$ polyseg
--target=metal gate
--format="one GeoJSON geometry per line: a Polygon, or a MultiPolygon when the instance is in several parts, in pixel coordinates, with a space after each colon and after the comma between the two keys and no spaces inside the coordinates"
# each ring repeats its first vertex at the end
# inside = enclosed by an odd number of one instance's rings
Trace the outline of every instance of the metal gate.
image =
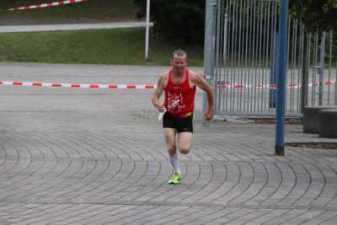
{"type": "MultiPolygon", "coordinates": [[[[275,0],[215,0],[208,2],[207,9],[205,45],[205,69],[215,89],[216,114],[255,115],[275,115],[276,78],[277,40],[279,2],[275,0]]],[[[336,54],[333,50],[334,32],[309,34],[306,39],[303,25],[297,21],[289,18],[288,38],[289,46],[287,104],[286,115],[300,115],[305,105],[337,104],[336,63],[336,54]],[[303,65],[307,65],[308,71],[303,71],[303,65]],[[304,55],[304,47],[308,49],[304,55]]]]}

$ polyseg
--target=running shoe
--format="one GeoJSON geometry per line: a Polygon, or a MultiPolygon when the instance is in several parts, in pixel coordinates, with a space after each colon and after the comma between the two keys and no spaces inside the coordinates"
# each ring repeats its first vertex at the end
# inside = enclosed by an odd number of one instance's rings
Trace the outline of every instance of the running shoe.
{"type": "Polygon", "coordinates": [[[182,179],[182,176],[180,172],[175,172],[175,174],[174,172],[172,176],[171,174],[170,180],[169,178],[168,184],[174,184],[172,185],[180,184],[182,179]]]}

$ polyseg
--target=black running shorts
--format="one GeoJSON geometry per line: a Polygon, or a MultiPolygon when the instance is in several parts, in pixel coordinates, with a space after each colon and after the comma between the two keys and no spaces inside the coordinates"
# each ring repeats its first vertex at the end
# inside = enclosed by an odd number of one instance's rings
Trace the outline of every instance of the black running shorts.
{"type": "Polygon", "coordinates": [[[163,128],[172,128],[176,130],[178,134],[179,133],[184,132],[188,132],[193,133],[193,115],[189,116],[185,118],[178,118],[173,116],[166,112],[163,118],[163,128]]]}

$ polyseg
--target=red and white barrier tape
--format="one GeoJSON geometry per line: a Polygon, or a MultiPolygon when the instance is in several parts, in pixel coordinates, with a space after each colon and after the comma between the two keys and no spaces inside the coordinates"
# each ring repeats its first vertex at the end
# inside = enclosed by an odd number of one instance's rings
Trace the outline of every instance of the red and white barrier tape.
{"type": "Polygon", "coordinates": [[[66,5],[80,3],[87,1],[89,0],[59,0],[61,1],[57,1],[48,3],[43,3],[35,5],[22,6],[8,9],[8,11],[17,11],[30,10],[46,8],[53,7],[61,6],[66,5]]]}
{"type": "MultiPolygon", "coordinates": [[[[216,85],[218,88],[231,89],[247,89],[251,88],[260,89],[271,89],[275,90],[277,87],[277,85],[275,84],[260,84],[254,85],[248,84],[250,85],[238,83],[234,84],[224,81],[223,82],[219,81],[216,85]]],[[[300,84],[289,84],[286,86],[290,89],[298,89],[302,87],[302,85],[300,84]]],[[[328,86],[334,85],[337,82],[332,80],[328,80],[323,82],[323,85],[328,86]]],[[[308,86],[311,87],[318,87],[319,85],[318,81],[314,83],[309,83],[308,86]]]]}
{"type": "Polygon", "coordinates": [[[54,83],[34,82],[30,82],[10,81],[0,81],[0,86],[6,86],[27,87],[38,87],[59,88],[63,88],[92,89],[154,89],[156,85],[150,84],[104,84],[92,83],[88,84],[72,83],[54,83]]]}
{"type": "MultiPolygon", "coordinates": [[[[84,84],[78,83],[57,83],[59,82],[54,83],[38,82],[27,81],[23,82],[19,81],[0,81],[0,86],[5,86],[28,87],[37,87],[60,88],[71,88],[102,89],[153,89],[157,86],[153,84],[110,84],[88,83],[84,84]]],[[[219,88],[230,89],[271,89],[276,90],[276,84],[265,84],[249,85],[237,83],[238,84],[232,84],[228,82],[218,82],[216,86],[219,88]]],[[[288,84],[288,89],[298,89],[302,86],[298,84],[288,84]]],[[[334,85],[337,81],[329,81],[329,80],[322,83],[327,86],[334,85]]],[[[317,83],[311,83],[307,86],[312,87],[318,87],[320,83],[316,82],[317,83]]]]}

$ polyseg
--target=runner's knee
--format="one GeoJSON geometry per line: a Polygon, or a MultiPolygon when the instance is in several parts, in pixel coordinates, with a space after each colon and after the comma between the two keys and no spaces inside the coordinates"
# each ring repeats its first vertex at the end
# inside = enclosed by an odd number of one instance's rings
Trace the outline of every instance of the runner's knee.
{"type": "Polygon", "coordinates": [[[177,146],[173,145],[169,147],[168,150],[169,154],[172,155],[176,154],[176,147],[177,146]]]}
{"type": "Polygon", "coordinates": [[[186,147],[182,147],[179,149],[181,154],[188,154],[190,150],[190,149],[186,147]]]}

